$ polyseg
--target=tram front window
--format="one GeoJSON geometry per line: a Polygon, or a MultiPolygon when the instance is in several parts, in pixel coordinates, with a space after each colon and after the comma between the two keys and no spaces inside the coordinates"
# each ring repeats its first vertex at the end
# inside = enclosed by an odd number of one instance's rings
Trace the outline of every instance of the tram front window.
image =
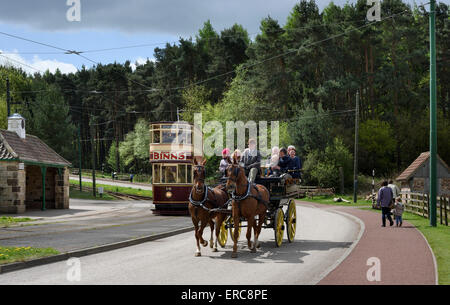
{"type": "Polygon", "coordinates": [[[170,130],[163,130],[162,133],[162,143],[166,144],[170,144],[175,142],[174,141],[176,140],[176,133],[170,130]]]}
{"type": "Polygon", "coordinates": [[[177,183],[177,167],[176,165],[174,166],[162,166],[162,170],[163,176],[162,174],[162,179],[161,183],[177,183]]]}

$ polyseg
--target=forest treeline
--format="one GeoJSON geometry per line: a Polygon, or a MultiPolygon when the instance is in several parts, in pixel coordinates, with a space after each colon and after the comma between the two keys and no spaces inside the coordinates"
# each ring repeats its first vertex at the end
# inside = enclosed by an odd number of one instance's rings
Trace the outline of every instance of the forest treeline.
{"type": "MultiPolygon", "coordinates": [[[[314,0],[303,0],[294,6],[286,20],[275,20],[269,16],[261,20],[259,33],[253,37],[241,25],[235,24],[218,32],[208,20],[194,37],[179,39],[178,43],[155,49],[148,57],[153,59],[133,69],[131,62],[94,65],[71,74],[51,73],[29,75],[18,67],[0,66],[0,128],[6,128],[6,76],[10,78],[12,99],[20,104],[12,106],[12,110],[21,113],[27,120],[27,132],[38,136],[78,167],[77,133],[79,127],[83,157],[83,168],[91,168],[91,138],[95,143],[97,168],[133,172],[149,172],[148,155],[148,123],[155,121],[175,121],[179,110],[182,119],[192,120],[193,113],[202,111],[204,120],[281,121],[280,145],[295,144],[308,169],[310,182],[325,185],[336,184],[338,166],[344,167],[347,183],[351,184],[356,92],[360,95],[359,170],[364,174],[370,174],[374,168],[378,175],[388,176],[399,172],[422,152],[429,149],[429,44],[428,13],[424,7],[408,5],[400,0],[384,0],[381,6],[382,21],[369,23],[366,19],[367,7],[365,0],[360,0],[340,7],[331,2],[321,13],[314,0]]],[[[436,19],[437,69],[438,152],[446,162],[450,162],[450,31],[449,6],[438,2],[436,19]]]]}

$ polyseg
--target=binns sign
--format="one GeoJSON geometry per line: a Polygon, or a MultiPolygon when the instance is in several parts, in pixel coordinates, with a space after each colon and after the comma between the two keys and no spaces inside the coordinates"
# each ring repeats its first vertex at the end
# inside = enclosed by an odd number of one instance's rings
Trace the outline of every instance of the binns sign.
{"type": "Polygon", "coordinates": [[[190,153],[186,152],[162,152],[152,151],[154,152],[150,152],[150,161],[163,161],[167,160],[176,161],[184,161],[192,159],[192,157],[190,153]]]}

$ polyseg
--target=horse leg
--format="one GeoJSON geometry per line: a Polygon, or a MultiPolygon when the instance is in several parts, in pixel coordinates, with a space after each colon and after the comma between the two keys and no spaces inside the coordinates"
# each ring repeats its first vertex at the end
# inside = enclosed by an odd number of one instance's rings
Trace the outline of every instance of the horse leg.
{"type": "Polygon", "coordinates": [[[216,235],[215,241],[214,243],[213,252],[217,252],[218,250],[217,243],[218,245],[218,240],[220,232],[221,227],[224,220],[224,217],[221,215],[220,215],[216,217],[215,235],[216,235]]]}
{"type": "Polygon", "coordinates": [[[240,220],[240,216],[238,211],[233,207],[233,224],[235,227],[234,226],[233,247],[232,258],[237,258],[237,245],[239,234],[238,229],[240,228],[236,227],[239,225],[240,220]]]}
{"type": "Polygon", "coordinates": [[[208,241],[205,241],[202,236],[203,235],[203,231],[206,226],[207,225],[209,221],[203,221],[202,219],[201,224],[199,230],[199,237],[200,241],[203,246],[204,247],[208,246],[208,241]]]}
{"type": "Polygon", "coordinates": [[[200,244],[199,239],[199,234],[198,236],[199,230],[198,219],[195,219],[195,221],[194,218],[192,220],[194,225],[196,241],[197,246],[197,250],[195,254],[196,257],[201,256],[200,244]]]}
{"type": "Polygon", "coordinates": [[[257,227],[255,223],[255,246],[256,248],[260,248],[260,243],[258,240],[261,230],[263,222],[264,224],[265,217],[265,213],[261,213],[260,215],[259,213],[257,227]]]}
{"type": "Polygon", "coordinates": [[[251,233],[253,228],[254,230],[255,222],[254,215],[252,216],[250,216],[247,221],[248,223],[247,231],[246,236],[249,248],[252,253],[256,252],[256,249],[253,244],[252,246],[251,237],[251,233]]]}
{"type": "Polygon", "coordinates": [[[213,220],[214,219],[210,219],[209,223],[210,227],[211,235],[210,234],[210,239],[209,244],[210,242],[210,247],[212,250],[214,241],[213,239],[214,229],[215,224],[213,220]]]}

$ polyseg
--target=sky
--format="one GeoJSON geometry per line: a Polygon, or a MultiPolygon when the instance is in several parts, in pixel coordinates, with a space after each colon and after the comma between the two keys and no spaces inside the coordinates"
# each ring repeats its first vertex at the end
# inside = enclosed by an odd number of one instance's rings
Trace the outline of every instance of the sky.
{"type": "MultiPolygon", "coordinates": [[[[210,20],[215,30],[219,32],[235,23],[243,25],[253,39],[258,33],[261,20],[269,15],[283,25],[287,17],[298,0],[41,0],[34,1],[26,0],[16,0],[10,1],[2,0],[0,4],[0,64],[20,66],[26,71],[31,73],[49,71],[54,72],[58,67],[62,73],[75,72],[83,66],[90,67],[96,63],[124,62],[129,59],[133,64],[142,64],[153,59],[153,51],[155,47],[163,47],[167,42],[174,43],[181,37],[185,38],[194,37],[205,21],[210,20]],[[80,5],[80,21],[68,22],[67,15],[78,1],[80,5]],[[5,34],[18,36],[57,47],[53,48],[14,38],[5,34]],[[85,51],[83,58],[74,54],[66,54],[60,49],[67,50],[85,51]],[[101,49],[141,45],[141,47],[104,51],[95,51],[101,49]]],[[[321,11],[331,0],[315,0],[321,11]]],[[[347,2],[355,4],[356,0],[333,0],[336,5],[342,6],[347,2]]],[[[428,1],[415,0],[420,4],[428,1]]],[[[439,1],[450,4],[450,0],[439,1]]],[[[413,4],[413,0],[407,1],[413,4]]]]}

